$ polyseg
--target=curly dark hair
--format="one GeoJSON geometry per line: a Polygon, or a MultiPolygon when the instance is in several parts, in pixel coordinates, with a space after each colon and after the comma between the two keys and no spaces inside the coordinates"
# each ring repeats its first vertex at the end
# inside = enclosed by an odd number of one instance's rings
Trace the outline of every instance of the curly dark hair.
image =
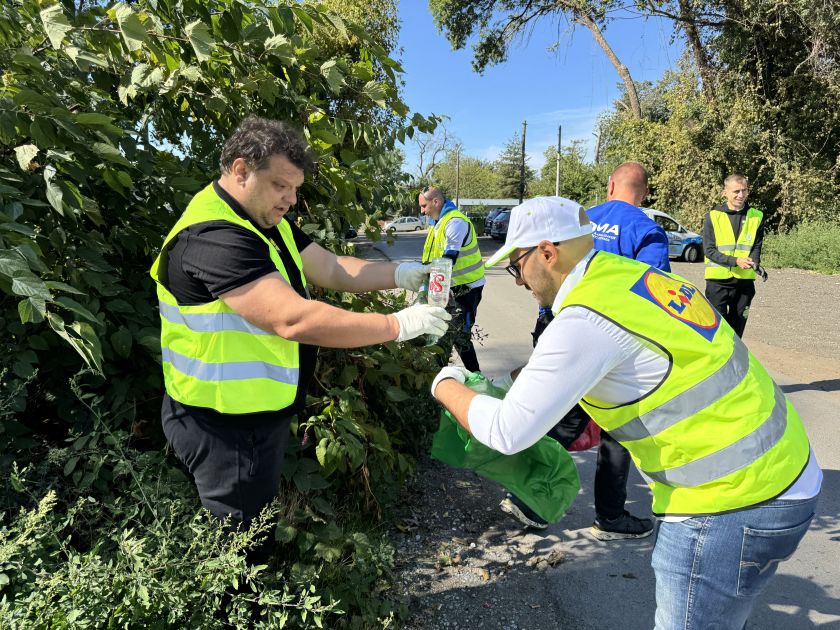
{"type": "Polygon", "coordinates": [[[313,158],[308,146],[300,133],[285,122],[248,115],[224,144],[219,164],[223,173],[228,173],[237,158],[243,158],[251,169],[258,170],[266,168],[272,156],[283,155],[295,166],[306,172],[313,168],[313,158]]]}

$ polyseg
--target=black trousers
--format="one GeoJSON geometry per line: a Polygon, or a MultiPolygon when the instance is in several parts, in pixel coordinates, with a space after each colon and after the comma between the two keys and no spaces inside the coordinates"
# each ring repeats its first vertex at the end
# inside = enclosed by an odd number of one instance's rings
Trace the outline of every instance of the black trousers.
{"type": "Polygon", "coordinates": [[[461,292],[455,291],[455,301],[461,312],[459,317],[463,318],[461,333],[456,335],[454,339],[454,346],[466,369],[472,372],[476,372],[480,370],[475,348],[471,338],[471,331],[476,319],[478,306],[481,300],[484,285],[461,292]]]}
{"type": "MultiPolygon", "coordinates": [[[[596,515],[602,519],[614,519],[623,514],[627,496],[626,488],[631,462],[630,453],[606,432],[602,430],[598,452],[594,485],[594,498],[596,515]]],[[[585,429],[590,419],[579,405],[575,405],[563,419],[548,432],[549,436],[559,441],[564,448],[568,448],[585,429]]]]}
{"type": "MultiPolygon", "coordinates": [[[[595,511],[599,519],[614,519],[623,514],[627,496],[626,487],[630,469],[631,459],[628,451],[604,431],[602,431],[597,460],[594,488],[595,511]]],[[[585,429],[590,419],[584,410],[577,404],[548,432],[549,436],[559,441],[564,448],[568,448],[585,429]]],[[[553,316],[549,310],[540,314],[533,334],[535,344],[553,316]]]]}
{"type": "MultiPolygon", "coordinates": [[[[197,417],[184,411],[164,413],[163,431],[176,456],[183,462],[194,479],[202,505],[219,518],[231,517],[235,524],[241,523],[246,526],[278,495],[284,456],[289,437],[290,416],[274,422],[256,423],[252,426],[243,426],[241,422],[234,424],[197,417]]],[[[164,404],[171,400],[165,395],[164,404]]]]}
{"type": "Polygon", "coordinates": [[[742,337],[748,318],[750,305],[755,293],[755,285],[754,280],[732,279],[723,281],[707,280],[706,284],[705,295],[708,300],[734,330],[738,336],[742,337]]]}

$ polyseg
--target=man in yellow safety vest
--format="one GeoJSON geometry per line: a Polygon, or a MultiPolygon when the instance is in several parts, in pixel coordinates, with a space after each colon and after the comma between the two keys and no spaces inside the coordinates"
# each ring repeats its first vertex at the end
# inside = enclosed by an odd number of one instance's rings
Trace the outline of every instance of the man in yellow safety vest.
{"type": "Polygon", "coordinates": [[[703,237],[705,258],[706,297],[736,332],[738,336],[742,336],[749,314],[750,305],[755,293],[755,279],[760,266],[760,257],[763,238],[763,213],[755,208],[748,208],[746,203],[749,192],[748,182],[744,176],[735,174],[725,178],[723,194],[726,201],[705,216],[703,237]]]}
{"type": "Polygon", "coordinates": [[[419,194],[418,201],[422,213],[435,221],[434,225],[429,228],[423,250],[422,263],[428,263],[439,256],[449,258],[453,261],[452,280],[452,289],[455,300],[462,312],[463,321],[461,334],[455,337],[455,347],[465,367],[472,372],[480,370],[474,345],[470,337],[485,283],[484,268],[475,229],[470,219],[459,210],[451,200],[446,199],[440,189],[429,187],[419,194]]]}
{"type": "Polygon", "coordinates": [[[300,134],[285,123],[249,116],[226,142],[220,158],[221,176],[194,197],[165,240],[150,272],[156,283],[161,322],[161,346],[165,389],[162,407],[162,424],[167,440],[195,480],[202,504],[212,513],[246,525],[277,495],[291,418],[304,407],[308,384],[315,371],[316,347],[351,348],[445,332],[449,314],[443,309],[420,304],[393,314],[349,312],[309,298],[308,283],[337,290],[357,292],[399,287],[417,291],[427,276],[428,268],[419,263],[368,262],[352,257],[339,257],[315,243],[285,217],[313,160],[300,134]]]}
{"type": "Polygon", "coordinates": [[[778,386],[698,289],[682,278],[634,260],[594,250],[590,222],[580,205],[554,196],[528,200],[512,210],[506,243],[487,265],[509,258],[508,272],[556,314],[503,400],[481,395],[464,386],[464,372],[454,367],[443,368],[431,386],[433,394],[478,441],[502,453],[516,453],[535,443],[578,401],[593,420],[626,448],[653,493],[653,513],[661,519],[652,559],[656,580],[655,629],[706,628],[742,630],[757,598],[782,561],[794,553],[813,517],[823,477],[798,414],[778,386]]]}

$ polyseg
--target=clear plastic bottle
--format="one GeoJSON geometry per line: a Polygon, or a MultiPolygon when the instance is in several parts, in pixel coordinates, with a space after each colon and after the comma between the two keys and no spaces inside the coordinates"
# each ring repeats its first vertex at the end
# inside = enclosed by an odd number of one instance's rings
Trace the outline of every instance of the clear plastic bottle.
{"type": "Polygon", "coordinates": [[[448,258],[435,258],[431,261],[431,265],[428,284],[428,290],[427,303],[434,306],[446,307],[448,300],[451,285],[452,267],[452,260],[448,258]]]}
{"type": "MultiPolygon", "coordinates": [[[[437,306],[445,308],[448,302],[451,284],[452,270],[452,259],[441,257],[432,259],[428,283],[428,288],[426,296],[426,303],[430,305],[437,306]]],[[[440,337],[436,335],[427,335],[427,345],[431,345],[437,342],[440,337]]]]}

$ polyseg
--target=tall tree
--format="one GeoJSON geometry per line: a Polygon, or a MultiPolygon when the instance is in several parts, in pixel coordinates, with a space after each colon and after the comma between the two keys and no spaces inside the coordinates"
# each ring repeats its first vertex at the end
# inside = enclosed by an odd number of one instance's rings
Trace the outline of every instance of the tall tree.
{"type": "Polygon", "coordinates": [[[552,16],[561,16],[588,29],[618,73],[625,87],[632,113],[637,119],[641,117],[641,110],[630,70],[620,60],[604,36],[603,27],[607,21],[607,10],[617,3],[613,0],[429,0],[429,7],[438,28],[445,33],[453,48],[462,49],[474,33],[478,32],[478,40],[474,45],[473,68],[479,73],[489,66],[506,61],[510,44],[519,36],[530,31],[534,21],[552,16]]]}
{"type": "MultiPolygon", "coordinates": [[[[560,159],[560,195],[578,202],[587,207],[595,204],[604,198],[609,170],[607,165],[586,162],[586,148],[584,140],[573,140],[569,146],[564,147],[560,159]]],[[[556,175],[557,157],[556,148],[552,146],[547,148],[544,154],[546,160],[540,171],[540,176],[533,184],[531,192],[534,195],[554,195],[556,187],[556,175]]]]}
{"type": "Polygon", "coordinates": [[[437,125],[432,131],[414,135],[412,140],[417,152],[417,162],[412,176],[417,187],[422,187],[431,184],[432,174],[439,163],[455,145],[457,140],[447,127],[446,122],[440,119],[434,119],[439,121],[437,125]]]}
{"type": "MultiPolygon", "coordinates": [[[[503,149],[494,165],[498,179],[498,190],[500,198],[519,198],[520,190],[521,163],[522,159],[521,152],[521,136],[517,133],[512,136],[503,149]]],[[[526,155],[525,174],[524,180],[525,186],[524,196],[530,195],[530,185],[535,176],[533,169],[528,165],[526,155]]]]}
{"type": "Polygon", "coordinates": [[[460,172],[458,192],[460,198],[494,198],[498,196],[498,175],[491,162],[461,154],[458,160],[456,150],[447,152],[446,158],[437,165],[432,176],[433,183],[444,191],[446,195],[454,199],[456,191],[456,167],[459,161],[460,167],[460,172]]]}

